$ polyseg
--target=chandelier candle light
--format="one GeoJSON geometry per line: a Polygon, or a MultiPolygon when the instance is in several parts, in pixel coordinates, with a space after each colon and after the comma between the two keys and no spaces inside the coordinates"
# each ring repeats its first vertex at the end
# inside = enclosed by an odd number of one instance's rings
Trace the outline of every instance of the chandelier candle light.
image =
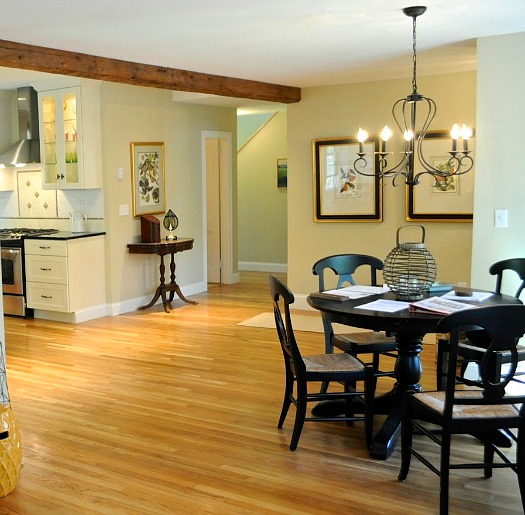
{"type": "Polygon", "coordinates": [[[369,176],[378,175],[380,179],[387,177],[393,177],[392,184],[396,186],[396,180],[399,175],[404,176],[406,185],[414,186],[419,183],[421,175],[426,174],[432,175],[438,184],[438,179],[468,173],[472,168],[474,163],[467,144],[472,134],[472,129],[465,125],[454,124],[450,133],[452,142],[449,160],[445,169],[438,169],[432,166],[425,158],[422,150],[424,139],[437,110],[435,102],[431,99],[420,94],[417,90],[416,72],[417,68],[416,39],[416,19],[426,11],[426,6],[414,6],[402,9],[404,14],[413,19],[413,59],[412,92],[405,98],[400,99],[394,103],[392,110],[393,117],[404,138],[404,149],[401,153],[401,160],[394,166],[388,168],[388,156],[394,153],[387,151],[387,143],[394,133],[386,124],[380,134],[379,151],[373,153],[379,157],[379,169],[373,173],[365,172],[367,164],[366,154],[363,150],[363,145],[368,137],[368,132],[360,127],[357,136],[359,147],[358,157],[353,164],[354,171],[360,174],[369,176]],[[420,129],[416,129],[418,105],[426,111],[425,119],[420,129]],[[416,154],[422,168],[419,172],[415,170],[415,158],[416,154]],[[462,142],[461,149],[457,149],[460,138],[462,142]]]}

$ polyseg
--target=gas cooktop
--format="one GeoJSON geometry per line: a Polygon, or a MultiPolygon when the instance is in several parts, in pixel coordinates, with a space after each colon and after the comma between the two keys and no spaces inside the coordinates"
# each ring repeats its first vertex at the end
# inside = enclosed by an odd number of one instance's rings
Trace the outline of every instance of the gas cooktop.
{"type": "Polygon", "coordinates": [[[55,233],[59,231],[56,229],[44,229],[22,228],[2,228],[0,231],[0,240],[19,240],[27,236],[36,236],[55,233]]]}

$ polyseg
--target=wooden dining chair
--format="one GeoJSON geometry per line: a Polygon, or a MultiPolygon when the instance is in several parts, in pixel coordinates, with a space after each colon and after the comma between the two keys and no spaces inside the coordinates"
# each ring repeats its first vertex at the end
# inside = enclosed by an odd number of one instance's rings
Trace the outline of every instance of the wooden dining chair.
{"type": "Polygon", "coordinates": [[[295,338],[289,306],[294,303],[294,294],[275,276],[270,276],[269,281],[277,332],[285,365],[285,390],[282,408],[277,427],[282,428],[291,404],[297,407],[292,437],[289,448],[295,451],[305,421],[344,421],[348,422],[364,421],[366,447],[370,448],[372,437],[373,415],[373,370],[358,359],[346,353],[310,355],[302,356],[295,338]],[[343,399],[347,407],[343,416],[306,417],[307,403],[316,402],[343,399]],[[309,383],[341,382],[345,390],[316,393],[309,392],[309,383]],[[351,402],[360,401],[364,403],[363,416],[354,416],[354,407],[351,402]],[[358,390],[353,387],[357,381],[363,381],[363,390],[358,390]]]}
{"type": "MultiPolygon", "coordinates": [[[[405,480],[409,471],[412,455],[440,477],[440,511],[442,515],[448,513],[448,499],[450,472],[457,469],[483,469],[485,478],[490,478],[494,468],[510,468],[517,474],[523,507],[525,511],[525,404],[525,394],[522,388],[512,388],[518,361],[517,340],[525,334],[525,305],[514,304],[483,307],[460,311],[445,317],[438,324],[439,331],[450,334],[445,390],[406,394],[401,427],[401,468],[397,479],[405,480]],[[459,334],[473,327],[482,328],[486,333],[488,345],[483,350],[479,379],[471,380],[457,374],[457,362],[459,354],[459,334]],[[475,435],[483,441],[484,455],[481,463],[471,463],[472,454],[461,461],[451,460],[451,437],[456,434],[475,435]],[[512,461],[496,444],[492,434],[499,430],[505,430],[516,444],[516,458],[512,461]],[[501,352],[509,353],[509,369],[495,382],[492,375],[494,355],[501,352]],[[440,446],[440,462],[438,467],[432,460],[432,452],[427,454],[415,448],[424,435],[440,446]],[[499,458],[494,462],[495,455],[499,458]]],[[[464,449],[464,442],[458,452],[464,449]]]]}
{"type": "MultiPolygon", "coordinates": [[[[329,353],[333,352],[334,347],[355,356],[366,354],[372,355],[369,364],[373,366],[375,381],[379,377],[387,376],[394,377],[393,370],[382,371],[380,367],[380,356],[396,357],[396,345],[395,338],[382,332],[370,331],[363,331],[351,333],[335,334],[331,323],[323,318],[323,322],[325,334],[325,352],[329,353]]],[[[332,288],[340,288],[346,285],[356,285],[354,275],[359,267],[364,267],[369,269],[370,278],[369,285],[377,287],[377,272],[383,269],[383,262],[375,257],[362,254],[339,254],[325,257],[317,261],[312,268],[313,274],[319,276],[319,291],[324,291],[331,288],[328,284],[329,279],[328,274],[330,270],[336,283],[332,288]]]]}
{"type": "MultiPolygon", "coordinates": [[[[458,346],[458,355],[460,359],[460,368],[462,377],[466,372],[469,364],[474,364],[479,374],[479,369],[484,352],[490,342],[485,332],[481,330],[469,330],[461,337],[458,346]]],[[[515,293],[515,298],[519,298],[525,287],[525,258],[513,258],[497,262],[490,266],[489,273],[496,276],[495,294],[501,294],[504,274],[509,279],[517,274],[521,282],[515,293]]],[[[448,349],[448,340],[445,335],[437,339],[438,347],[437,351],[436,382],[438,389],[444,389],[446,376],[448,349]]],[[[491,374],[496,382],[501,375],[503,365],[509,365],[511,356],[508,352],[497,352],[493,361],[491,374]]],[[[525,361],[525,346],[517,345],[518,361],[525,361]]]]}

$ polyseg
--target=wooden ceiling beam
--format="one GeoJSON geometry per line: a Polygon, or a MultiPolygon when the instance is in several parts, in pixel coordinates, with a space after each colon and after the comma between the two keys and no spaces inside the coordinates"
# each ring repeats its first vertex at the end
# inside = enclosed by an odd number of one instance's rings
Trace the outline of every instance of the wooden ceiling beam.
{"type": "Polygon", "coordinates": [[[242,98],[290,104],[299,102],[301,98],[300,88],[190,71],[133,62],[13,42],[0,39],[0,66],[15,68],[129,84],[171,90],[203,93],[229,97],[242,98]]]}

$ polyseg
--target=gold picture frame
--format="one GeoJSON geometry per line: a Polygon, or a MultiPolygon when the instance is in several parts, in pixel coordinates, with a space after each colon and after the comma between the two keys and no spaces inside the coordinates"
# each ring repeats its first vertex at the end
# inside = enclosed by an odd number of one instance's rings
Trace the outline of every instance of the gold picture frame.
{"type": "Polygon", "coordinates": [[[164,143],[160,142],[133,142],[131,145],[131,170],[133,206],[133,217],[149,214],[157,214],[166,212],[165,187],[165,160],[164,143]]]}

